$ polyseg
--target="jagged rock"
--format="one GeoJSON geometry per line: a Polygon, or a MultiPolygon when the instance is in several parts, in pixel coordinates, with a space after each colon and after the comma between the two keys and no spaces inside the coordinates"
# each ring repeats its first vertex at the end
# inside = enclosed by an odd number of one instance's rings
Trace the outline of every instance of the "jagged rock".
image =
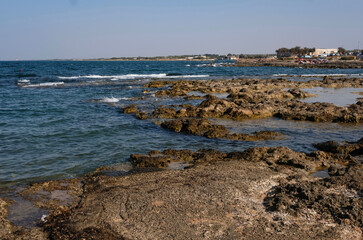
{"type": "Polygon", "coordinates": [[[138,110],[136,105],[135,104],[131,104],[133,105],[128,106],[123,109],[123,112],[127,114],[134,113],[136,113],[138,110]]]}

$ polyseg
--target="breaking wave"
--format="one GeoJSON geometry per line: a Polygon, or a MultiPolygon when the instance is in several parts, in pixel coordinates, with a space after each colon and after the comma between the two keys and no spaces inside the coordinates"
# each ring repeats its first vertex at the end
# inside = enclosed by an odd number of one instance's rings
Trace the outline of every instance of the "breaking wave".
{"type": "Polygon", "coordinates": [[[160,74],[135,74],[115,75],[94,75],[74,76],[58,76],[59,79],[67,80],[86,79],[109,79],[114,81],[119,80],[133,79],[154,78],[205,78],[210,76],[208,75],[184,75],[172,73],[168,74],[166,73],[162,73],[160,74]]]}
{"type": "Polygon", "coordinates": [[[43,82],[45,83],[32,84],[28,84],[20,85],[21,87],[26,88],[30,88],[47,87],[54,87],[63,86],[64,84],[64,82],[43,82]]]}

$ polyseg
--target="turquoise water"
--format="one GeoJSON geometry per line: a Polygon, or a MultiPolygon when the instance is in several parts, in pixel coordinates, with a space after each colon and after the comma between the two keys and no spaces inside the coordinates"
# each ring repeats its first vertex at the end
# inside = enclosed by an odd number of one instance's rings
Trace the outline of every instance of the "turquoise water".
{"type": "Polygon", "coordinates": [[[271,130],[281,132],[289,136],[284,140],[278,141],[243,142],[214,139],[178,134],[162,129],[151,120],[141,121],[130,115],[120,113],[119,108],[132,104],[131,97],[144,98],[136,101],[143,108],[147,110],[151,105],[182,103],[185,100],[177,99],[169,100],[155,97],[152,93],[142,94],[142,85],[154,79],[192,79],[196,80],[234,78],[242,76],[252,76],[260,78],[277,77],[281,74],[295,75],[334,74],[363,75],[363,69],[311,69],[268,67],[247,67],[243,68],[225,67],[208,67],[208,63],[198,62],[65,62],[39,61],[41,62],[0,62],[0,187],[11,186],[15,184],[42,180],[66,178],[79,176],[103,165],[108,165],[126,161],[131,153],[145,153],[151,150],[172,148],[197,150],[201,148],[213,148],[223,151],[242,151],[249,147],[260,146],[287,146],[295,150],[307,152],[314,150],[312,143],[330,140],[342,141],[347,140],[352,141],[357,140],[362,136],[363,130],[362,125],[345,125],[330,123],[322,124],[269,119],[241,122],[224,122],[231,130],[239,132],[252,132],[258,130],[271,130]]]}

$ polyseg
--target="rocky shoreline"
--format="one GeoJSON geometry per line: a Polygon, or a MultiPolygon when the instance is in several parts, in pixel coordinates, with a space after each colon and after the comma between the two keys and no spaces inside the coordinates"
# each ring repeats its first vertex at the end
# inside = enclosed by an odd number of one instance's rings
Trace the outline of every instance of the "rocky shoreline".
{"type": "Polygon", "coordinates": [[[37,227],[25,228],[13,225],[6,217],[11,201],[5,198],[0,199],[0,235],[1,239],[186,239],[279,239],[283,238],[306,239],[356,239],[362,238],[363,220],[363,204],[361,197],[363,186],[363,167],[351,154],[359,156],[363,148],[363,138],[356,142],[341,144],[334,142],[328,142],[320,144],[326,151],[317,151],[307,154],[293,151],[285,147],[266,147],[252,148],[242,152],[223,153],[211,149],[194,152],[187,150],[166,150],[162,152],[153,151],[146,155],[133,154],[129,158],[136,168],[126,175],[115,166],[102,167],[80,179],[53,181],[33,184],[18,193],[24,198],[33,202],[35,206],[48,209],[49,213],[37,227]],[[310,173],[325,169],[329,176],[322,178],[316,177],[310,173]],[[174,163],[181,163],[179,170],[164,169],[174,163]]]}
{"type": "MultiPolygon", "coordinates": [[[[12,189],[4,191],[0,199],[0,239],[308,239],[361,239],[363,235],[363,203],[361,199],[363,187],[363,138],[341,143],[331,141],[314,144],[317,150],[309,153],[297,152],[285,147],[255,147],[239,152],[222,152],[212,149],[202,149],[195,151],[180,149],[155,150],[145,154],[131,154],[128,165],[123,164],[101,167],[81,178],[34,183],[15,191],[18,197],[47,212],[32,226],[18,226],[8,219],[15,200],[8,196],[12,189]]],[[[303,89],[317,87],[342,88],[363,88],[362,78],[325,77],[321,80],[293,81],[282,78],[276,79],[247,79],[195,81],[153,81],[143,87],[143,92],[154,92],[158,97],[199,100],[195,105],[189,104],[145,107],[134,104],[123,108],[122,113],[135,115],[136,119],[152,121],[164,128],[178,133],[189,134],[210,138],[219,138],[229,141],[259,141],[285,138],[281,133],[269,131],[258,131],[252,134],[231,132],[227,127],[218,123],[218,119],[231,119],[236,121],[273,117],[303,121],[351,123],[360,125],[363,120],[363,103],[361,99],[345,108],[327,103],[307,103],[300,100],[313,96],[303,89]],[[222,93],[227,97],[216,97],[222,93]]]]}
{"type": "Polygon", "coordinates": [[[231,66],[238,67],[285,67],[294,68],[298,67],[305,68],[317,68],[334,69],[338,68],[345,69],[359,69],[363,68],[363,61],[357,61],[359,60],[354,61],[344,60],[334,60],[323,63],[317,64],[309,64],[311,63],[303,64],[299,64],[297,60],[295,61],[272,60],[263,60],[254,59],[250,60],[238,61],[236,63],[231,66]]]}

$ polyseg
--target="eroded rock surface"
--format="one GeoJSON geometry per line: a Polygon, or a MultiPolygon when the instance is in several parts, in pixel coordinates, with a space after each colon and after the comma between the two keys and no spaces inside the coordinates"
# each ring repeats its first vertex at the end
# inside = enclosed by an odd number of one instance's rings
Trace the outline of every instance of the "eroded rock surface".
{"type": "Polygon", "coordinates": [[[274,188],[272,196],[267,198],[267,204],[269,208],[274,211],[282,211],[297,215],[308,215],[312,213],[316,214],[323,219],[331,219],[340,224],[353,224],[363,230],[363,203],[361,194],[363,189],[363,169],[361,164],[338,170],[329,171],[331,178],[324,179],[313,182],[309,181],[301,181],[294,183],[284,183],[274,188]]]}
{"type": "Polygon", "coordinates": [[[328,142],[314,144],[314,146],[320,150],[333,153],[348,154],[355,156],[362,155],[363,155],[363,138],[362,138],[356,142],[350,142],[342,143],[344,144],[334,141],[326,141],[328,142]]]}
{"type": "Polygon", "coordinates": [[[281,139],[284,135],[280,133],[269,131],[264,131],[256,132],[252,135],[250,134],[236,133],[230,134],[229,129],[222,125],[212,124],[209,120],[205,119],[185,119],[183,120],[176,120],[164,121],[161,125],[162,127],[179,133],[179,132],[189,134],[203,136],[209,138],[220,138],[233,140],[248,141],[268,140],[275,139],[281,139]]]}
{"type": "Polygon", "coordinates": [[[275,116],[284,119],[300,120],[322,122],[335,122],[358,123],[363,122],[363,106],[362,102],[358,100],[357,104],[352,104],[348,107],[340,107],[333,104],[317,102],[315,103],[307,103],[299,101],[299,99],[310,97],[313,95],[300,90],[304,88],[322,87],[325,88],[339,88],[350,87],[363,88],[363,82],[361,78],[334,78],[326,77],[322,81],[312,80],[303,82],[291,81],[284,79],[250,79],[207,81],[178,81],[172,84],[171,89],[160,90],[159,95],[167,95],[170,97],[180,96],[189,97],[188,92],[197,91],[208,94],[219,93],[230,93],[226,99],[220,99],[211,95],[207,95],[205,100],[198,106],[178,109],[162,107],[157,109],[152,113],[152,117],[157,118],[174,118],[193,117],[216,118],[228,118],[236,120],[240,120],[258,118],[263,118],[275,116]]]}
{"type": "Polygon", "coordinates": [[[0,236],[7,239],[307,239],[362,239],[362,207],[361,194],[363,186],[362,165],[349,155],[318,151],[307,154],[293,151],[285,147],[259,147],[240,152],[223,153],[212,149],[202,149],[198,151],[168,149],[163,151],[151,151],[148,155],[131,154],[131,160],[136,169],[164,168],[173,162],[189,163],[190,167],[181,170],[137,171],[133,174],[125,175],[107,175],[100,169],[80,179],[53,181],[33,184],[21,192],[21,195],[32,201],[38,206],[49,209],[50,213],[40,227],[28,229],[13,226],[6,218],[9,203],[0,198],[0,236]],[[323,179],[309,176],[309,171],[322,166],[329,169],[330,178],[323,179]],[[73,197],[69,200],[67,195],[59,195],[59,190],[73,197]]]}
{"type": "Polygon", "coordinates": [[[51,218],[49,222],[45,224],[45,229],[53,239],[91,237],[91,239],[101,238],[116,239],[278,239],[284,238],[305,239],[360,239],[361,233],[354,221],[349,224],[337,224],[334,220],[322,218],[316,214],[296,216],[272,211],[265,211],[264,198],[270,189],[277,186],[287,175],[266,168],[264,163],[233,161],[222,162],[207,166],[203,165],[181,171],[167,171],[136,174],[120,178],[112,178],[100,176],[85,179],[85,193],[79,205],[70,212],[64,212],[51,218]]]}

